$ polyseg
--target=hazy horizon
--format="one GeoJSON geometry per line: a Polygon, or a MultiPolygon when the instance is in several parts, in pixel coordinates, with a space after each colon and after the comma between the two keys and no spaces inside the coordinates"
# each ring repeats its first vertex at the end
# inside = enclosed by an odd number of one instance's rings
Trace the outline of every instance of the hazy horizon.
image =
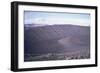
{"type": "Polygon", "coordinates": [[[79,25],[82,26],[90,26],[90,14],[86,13],[74,13],[60,12],[44,12],[40,11],[42,12],[38,11],[24,11],[24,24],[34,24],[35,23],[36,25],[34,25],[35,27],[37,25],[37,26],[53,25],[57,24],[55,25],[59,24],[58,25],[64,24],[68,25],[67,24],[79,25]]]}

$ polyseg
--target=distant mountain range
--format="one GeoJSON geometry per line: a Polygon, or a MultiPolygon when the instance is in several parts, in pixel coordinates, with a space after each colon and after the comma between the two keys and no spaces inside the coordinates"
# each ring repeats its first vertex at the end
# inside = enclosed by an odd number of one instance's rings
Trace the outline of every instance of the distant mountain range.
{"type": "Polygon", "coordinates": [[[24,51],[25,49],[24,53],[27,54],[40,54],[53,53],[57,53],[61,52],[59,53],[63,52],[61,53],[65,52],[63,53],[67,52],[71,52],[85,50],[89,50],[90,46],[90,28],[89,26],[85,26],[69,25],[62,25],[64,24],[58,25],[52,25],[48,26],[50,25],[39,27],[34,27],[32,23],[32,25],[30,24],[25,24],[24,29],[25,27],[24,32],[24,51]]]}
{"type": "MultiPolygon", "coordinates": [[[[25,27],[39,27],[46,26],[59,25],[74,25],[72,24],[38,24],[34,23],[32,24],[24,24],[25,27]]],[[[75,25],[78,26],[83,26],[83,25],[75,25]]],[[[88,28],[88,23],[87,26],[88,28]]],[[[84,25],[84,27],[85,26],[87,25],[84,25]]]]}

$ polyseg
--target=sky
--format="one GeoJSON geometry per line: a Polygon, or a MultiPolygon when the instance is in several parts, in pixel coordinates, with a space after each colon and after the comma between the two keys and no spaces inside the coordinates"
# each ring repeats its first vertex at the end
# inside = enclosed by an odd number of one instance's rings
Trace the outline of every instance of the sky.
{"type": "Polygon", "coordinates": [[[90,14],[86,13],[74,13],[60,12],[50,12],[36,11],[24,11],[24,24],[36,24],[38,26],[52,25],[56,25],[54,24],[58,25],[61,24],[59,25],[63,24],[67,24],[65,25],[70,24],[75,25],[86,26],[90,26],[90,14]]]}

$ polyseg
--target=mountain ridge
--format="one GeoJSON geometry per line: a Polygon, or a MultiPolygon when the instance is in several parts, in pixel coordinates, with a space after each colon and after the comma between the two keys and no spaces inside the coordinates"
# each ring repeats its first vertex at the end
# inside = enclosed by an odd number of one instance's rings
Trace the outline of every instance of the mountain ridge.
{"type": "Polygon", "coordinates": [[[68,50],[71,51],[75,50],[76,47],[76,50],[81,50],[83,48],[88,48],[89,50],[90,42],[90,27],[83,26],[67,25],[52,25],[54,26],[50,26],[36,27],[26,27],[29,29],[24,29],[24,48],[25,46],[24,50],[25,49],[24,53],[26,54],[28,53],[33,54],[31,53],[38,54],[48,53],[52,52],[50,53],[54,52],[56,53],[59,52],[67,52],[68,50]],[[59,43],[59,40],[63,40],[65,38],[69,38],[69,37],[73,37],[67,40],[67,39],[66,40],[66,41],[70,41],[70,43],[68,42],[61,41],[67,45],[63,46],[65,45],[61,43],[59,43]],[[77,45],[75,42],[75,40],[74,41],[70,39],[75,39],[80,40],[77,42],[79,42],[77,45]],[[66,44],[66,43],[70,44],[70,46],[66,44]],[[82,44],[80,43],[81,41],[82,43],[82,44]]]}

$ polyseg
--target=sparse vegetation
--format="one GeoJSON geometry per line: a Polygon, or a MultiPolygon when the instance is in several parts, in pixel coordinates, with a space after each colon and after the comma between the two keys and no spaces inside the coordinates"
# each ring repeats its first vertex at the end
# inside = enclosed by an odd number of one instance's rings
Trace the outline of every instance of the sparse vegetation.
{"type": "Polygon", "coordinates": [[[90,57],[90,56],[89,52],[84,52],[86,53],[82,52],[73,52],[71,53],[51,53],[38,55],[37,56],[32,54],[33,55],[29,54],[31,55],[27,54],[26,56],[28,57],[26,59],[25,57],[25,61],[42,61],[55,60],[68,60],[81,59],[89,59],[90,57]]]}

